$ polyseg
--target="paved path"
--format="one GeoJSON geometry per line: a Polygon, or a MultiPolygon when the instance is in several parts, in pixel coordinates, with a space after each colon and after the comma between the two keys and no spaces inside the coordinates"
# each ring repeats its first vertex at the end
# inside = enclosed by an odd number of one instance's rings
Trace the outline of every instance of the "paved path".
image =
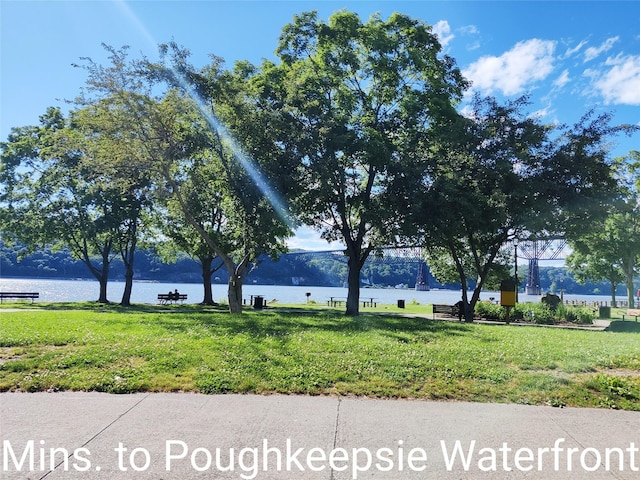
{"type": "Polygon", "coordinates": [[[64,393],[0,393],[0,431],[3,442],[1,479],[321,479],[325,480],[360,479],[640,479],[640,412],[513,405],[323,397],[232,395],[170,394],[116,395],[68,392],[64,393]],[[53,448],[54,452],[53,472],[49,464],[53,448]],[[64,451],[70,455],[65,464],[64,451]]]}

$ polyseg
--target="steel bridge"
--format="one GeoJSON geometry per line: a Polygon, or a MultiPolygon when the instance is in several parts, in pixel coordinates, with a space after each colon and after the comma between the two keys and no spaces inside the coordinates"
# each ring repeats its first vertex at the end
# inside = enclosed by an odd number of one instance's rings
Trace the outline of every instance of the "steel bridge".
{"type": "MultiPolygon", "coordinates": [[[[526,259],[528,263],[528,269],[526,287],[526,293],[530,295],[541,295],[540,283],[539,262],[547,260],[564,260],[569,252],[566,240],[561,238],[535,238],[533,239],[515,240],[505,244],[503,249],[514,258],[515,274],[517,278],[518,259],[526,259]]],[[[366,262],[381,262],[387,264],[417,264],[417,273],[415,285],[417,290],[429,290],[429,272],[422,246],[391,246],[375,250],[366,262]]],[[[309,256],[347,262],[347,257],[344,250],[329,250],[325,251],[311,251],[293,252],[285,255],[290,258],[298,256],[309,256]]]]}
{"type": "Polygon", "coordinates": [[[539,264],[540,260],[564,260],[568,254],[567,243],[566,239],[554,238],[548,239],[539,239],[520,241],[515,241],[512,243],[516,258],[516,266],[517,264],[517,258],[523,258],[528,260],[528,272],[525,293],[529,295],[541,295],[539,264]]]}

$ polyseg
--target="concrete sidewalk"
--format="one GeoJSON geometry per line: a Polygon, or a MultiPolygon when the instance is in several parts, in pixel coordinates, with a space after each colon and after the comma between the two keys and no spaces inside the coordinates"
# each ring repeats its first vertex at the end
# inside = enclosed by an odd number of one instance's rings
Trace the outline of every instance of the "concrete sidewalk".
{"type": "Polygon", "coordinates": [[[640,479],[640,413],[620,411],[493,404],[291,396],[160,394],[115,395],[71,392],[65,393],[0,393],[0,435],[3,441],[1,479],[314,479],[521,479],[640,479]],[[49,471],[52,452],[54,470],[49,471]]]}

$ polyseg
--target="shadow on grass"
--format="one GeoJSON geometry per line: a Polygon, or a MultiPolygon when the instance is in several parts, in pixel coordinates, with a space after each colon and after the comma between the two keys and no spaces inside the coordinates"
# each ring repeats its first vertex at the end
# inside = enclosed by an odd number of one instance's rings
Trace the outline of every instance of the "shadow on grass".
{"type": "Polygon", "coordinates": [[[185,332],[198,328],[204,328],[214,335],[226,334],[230,335],[245,334],[258,338],[269,337],[285,337],[305,331],[322,331],[348,334],[375,331],[402,341],[405,335],[421,334],[453,336],[466,334],[474,328],[470,325],[429,319],[422,317],[407,317],[393,314],[363,313],[355,317],[345,316],[342,312],[302,309],[270,310],[255,310],[247,307],[242,314],[229,314],[226,305],[208,306],[197,304],[180,304],[168,305],[134,304],[125,308],[117,303],[79,302],[59,302],[55,303],[40,303],[33,305],[24,305],[23,309],[33,309],[51,311],[66,311],[70,310],[117,314],[141,314],[139,322],[157,326],[168,331],[185,332]]]}
{"type": "Polygon", "coordinates": [[[223,312],[227,311],[226,306],[220,305],[213,306],[197,304],[172,304],[168,305],[138,304],[132,304],[129,306],[123,306],[116,302],[102,303],[95,301],[88,301],[86,302],[44,302],[34,303],[20,302],[4,303],[0,308],[0,312],[4,309],[37,310],[59,311],[70,310],[75,310],[99,312],[128,313],[179,313],[192,312],[196,313],[211,312],[223,312]]]}
{"type": "Polygon", "coordinates": [[[472,326],[419,318],[410,318],[388,315],[361,314],[356,317],[348,317],[339,313],[312,311],[297,312],[263,311],[259,312],[249,311],[239,315],[224,313],[212,314],[208,312],[196,313],[179,312],[186,315],[159,315],[154,320],[159,325],[168,330],[184,332],[198,325],[205,327],[214,334],[227,334],[232,335],[245,334],[256,338],[275,337],[283,338],[305,331],[322,331],[346,334],[355,334],[376,331],[394,338],[402,338],[402,334],[415,334],[424,333],[432,335],[440,335],[453,336],[466,334],[472,330],[472,326]]]}
{"type": "Polygon", "coordinates": [[[612,321],[609,326],[604,331],[611,332],[637,333],[640,333],[640,322],[626,321],[612,321]]]}

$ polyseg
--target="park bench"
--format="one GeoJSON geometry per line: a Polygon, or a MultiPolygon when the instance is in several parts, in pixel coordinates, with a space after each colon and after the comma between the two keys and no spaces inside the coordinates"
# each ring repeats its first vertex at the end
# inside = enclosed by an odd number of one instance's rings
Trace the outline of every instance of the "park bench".
{"type": "Polygon", "coordinates": [[[0,292],[0,304],[5,299],[13,298],[14,299],[31,299],[32,304],[35,299],[39,298],[39,292],[0,292]]]}
{"type": "Polygon", "coordinates": [[[634,318],[637,323],[639,316],[640,318],[640,309],[628,309],[626,313],[622,315],[622,320],[624,321],[626,316],[627,317],[634,317],[634,318]]]}
{"type": "Polygon", "coordinates": [[[162,304],[174,303],[178,301],[183,302],[187,299],[187,294],[182,294],[169,293],[165,294],[158,294],[158,301],[162,304]]]}
{"type": "Polygon", "coordinates": [[[458,307],[455,305],[433,304],[433,318],[437,314],[444,314],[452,316],[458,316],[458,307]]]}

